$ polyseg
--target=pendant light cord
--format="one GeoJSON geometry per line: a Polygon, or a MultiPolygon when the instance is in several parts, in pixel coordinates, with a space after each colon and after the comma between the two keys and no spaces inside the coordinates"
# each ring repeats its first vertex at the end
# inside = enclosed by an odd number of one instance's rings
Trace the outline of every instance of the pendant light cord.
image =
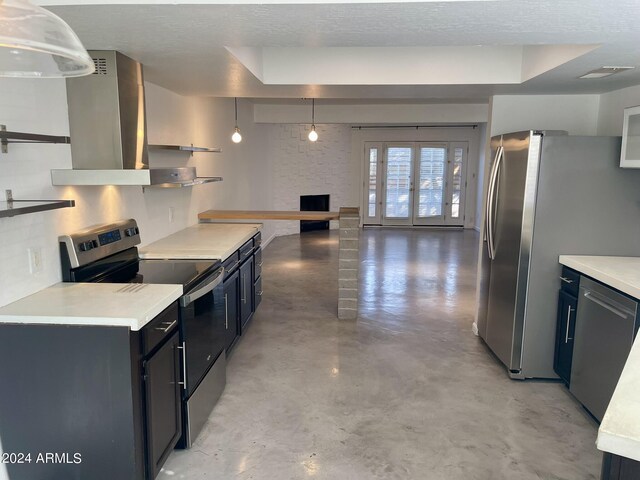
{"type": "Polygon", "coordinates": [[[234,97],[235,113],[235,126],[237,129],[238,125],[238,116],[237,101],[237,97],[234,97]]]}
{"type": "Polygon", "coordinates": [[[315,125],[315,99],[312,98],[312,125],[315,125]]]}

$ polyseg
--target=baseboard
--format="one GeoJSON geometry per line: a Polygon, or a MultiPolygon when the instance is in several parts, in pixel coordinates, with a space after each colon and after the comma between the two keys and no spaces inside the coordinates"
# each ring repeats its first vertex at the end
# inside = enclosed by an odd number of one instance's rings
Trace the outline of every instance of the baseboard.
{"type": "Polygon", "coordinates": [[[274,232],[270,237],[265,240],[262,241],[261,248],[264,249],[268,246],[271,241],[277,236],[274,232]]]}

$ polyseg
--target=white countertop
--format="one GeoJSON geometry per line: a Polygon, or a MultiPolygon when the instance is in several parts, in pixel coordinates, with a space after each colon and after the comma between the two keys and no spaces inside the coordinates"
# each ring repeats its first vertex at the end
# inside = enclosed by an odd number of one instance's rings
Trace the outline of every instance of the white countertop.
{"type": "MultiPolygon", "coordinates": [[[[596,445],[599,450],[640,461],[640,336],[637,336],[611,400],[599,428],[596,445]]],[[[559,263],[576,270],[633,297],[640,299],[640,257],[575,256],[562,255],[559,259],[559,263]]]]}
{"type": "Polygon", "coordinates": [[[262,229],[262,224],[218,223],[201,223],[185,229],[143,247],[139,248],[139,257],[145,259],[217,259],[224,260],[234,253],[237,249],[262,229]]]}
{"type": "Polygon", "coordinates": [[[561,264],[574,269],[582,273],[616,289],[633,297],[640,299],[640,257],[621,257],[599,256],[582,256],[560,255],[559,260],[561,264]]]}
{"type": "Polygon", "coordinates": [[[0,308],[0,323],[24,324],[90,325],[127,327],[134,331],[139,330],[183,294],[183,285],[129,284],[86,283],[59,283],[0,308]]]}

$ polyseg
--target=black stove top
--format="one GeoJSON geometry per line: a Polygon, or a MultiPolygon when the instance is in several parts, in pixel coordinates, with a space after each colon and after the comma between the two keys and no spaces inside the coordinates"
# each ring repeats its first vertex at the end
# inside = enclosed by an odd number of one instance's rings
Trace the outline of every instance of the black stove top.
{"type": "Polygon", "coordinates": [[[182,284],[186,290],[191,284],[195,283],[204,275],[214,270],[221,262],[217,261],[175,260],[138,260],[138,270],[134,278],[129,281],[133,282],[157,284],[182,284]]]}
{"type": "Polygon", "coordinates": [[[139,283],[162,284],[182,284],[185,292],[197,283],[207,274],[214,271],[221,265],[221,261],[217,260],[206,261],[200,260],[139,260],[136,247],[128,249],[76,268],[68,269],[63,268],[63,279],[66,281],[96,283],[139,283]]]}

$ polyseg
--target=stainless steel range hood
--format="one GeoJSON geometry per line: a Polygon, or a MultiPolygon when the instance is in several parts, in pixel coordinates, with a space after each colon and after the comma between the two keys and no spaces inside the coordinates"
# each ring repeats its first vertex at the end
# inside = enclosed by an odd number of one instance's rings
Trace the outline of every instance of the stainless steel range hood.
{"type": "Polygon", "coordinates": [[[96,67],[95,73],[89,76],[67,79],[67,92],[71,140],[72,169],[51,170],[52,185],[138,185],[154,187],[177,187],[190,186],[222,180],[222,177],[197,177],[195,167],[149,168],[143,73],[141,64],[116,51],[89,51],[96,67]]]}

